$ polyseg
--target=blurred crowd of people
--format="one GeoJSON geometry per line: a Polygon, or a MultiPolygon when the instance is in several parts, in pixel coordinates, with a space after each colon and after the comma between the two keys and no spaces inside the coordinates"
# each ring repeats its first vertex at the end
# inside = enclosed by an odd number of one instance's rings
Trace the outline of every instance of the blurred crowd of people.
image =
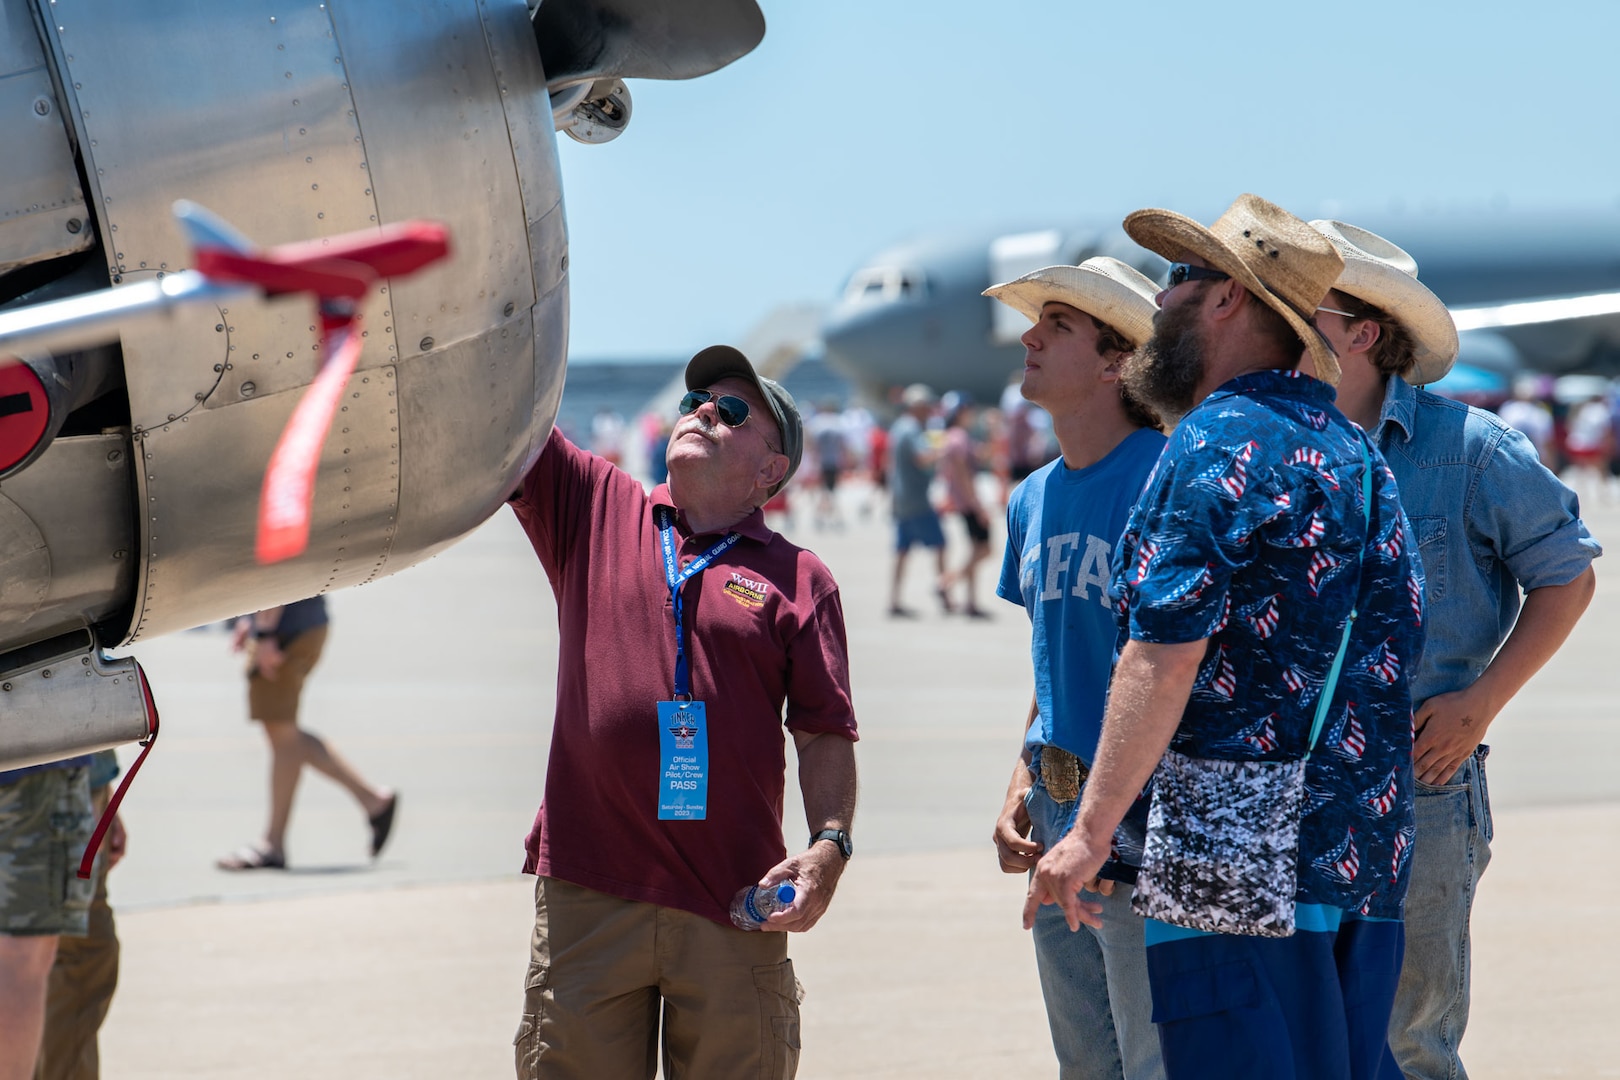
{"type": "Polygon", "coordinates": [[[1620,384],[1595,376],[1577,375],[1557,379],[1542,375],[1524,375],[1514,381],[1510,396],[1456,395],[1470,404],[1496,412],[1502,420],[1525,435],[1533,444],[1542,462],[1571,486],[1584,501],[1612,501],[1620,496],[1620,384]]]}
{"type": "MultiPolygon", "coordinates": [[[[990,618],[979,602],[977,572],[1003,531],[1008,494],[1019,482],[1059,455],[1050,415],[1020,394],[1021,372],[1014,373],[998,402],[980,403],[964,392],[921,385],[891,388],[886,402],[876,411],[852,397],[823,396],[805,411],[805,467],[764,508],[776,518],[820,532],[846,529],[851,513],[862,521],[887,512],[895,524],[895,548],[888,611],[893,618],[915,618],[919,613],[903,601],[909,552],[917,546],[929,551],[932,592],[942,614],[990,618]],[[946,537],[955,534],[967,552],[958,566],[948,565],[946,537]]],[[[1594,376],[1565,377],[1524,375],[1513,382],[1510,394],[1436,391],[1494,412],[1531,441],[1542,461],[1588,501],[1620,499],[1620,386],[1594,376]]],[[[673,424],[667,418],[650,412],[631,422],[613,410],[598,410],[584,435],[593,452],[618,465],[644,461],[651,485],[665,482],[664,456],[673,424]]]]}

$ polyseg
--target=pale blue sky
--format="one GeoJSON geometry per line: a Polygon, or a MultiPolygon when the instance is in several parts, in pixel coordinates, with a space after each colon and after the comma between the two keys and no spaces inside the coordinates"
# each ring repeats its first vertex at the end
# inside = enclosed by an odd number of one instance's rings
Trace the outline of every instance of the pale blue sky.
{"type": "Polygon", "coordinates": [[[558,136],[571,238],[572,356],[681,356],[715,341],[736,341],[777,303],[830,301],[865,257],[904,236],[987,226],[1020,228],[1111,216],[1154,204],[1209,219],[1243,190],[1261,194],[1305,216],[1400,207],[1413,214],[1468,207],[1614,206],[1620,203],[1620,4],[1613,0],[1546,0],[1536,3],[1369,0],[1355,4],[1165,2],[1161,3],[764,0],[767,35],[757,50],[715,75],[686,83],[632,82],[632,125],[614,144],[584,147],[558,136]]]}

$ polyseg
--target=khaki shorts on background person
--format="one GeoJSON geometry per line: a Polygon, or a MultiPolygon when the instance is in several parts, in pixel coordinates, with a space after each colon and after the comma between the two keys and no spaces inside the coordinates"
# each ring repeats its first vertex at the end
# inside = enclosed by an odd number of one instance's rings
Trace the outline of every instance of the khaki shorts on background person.
{"type": "Polygon", "coordinates": [[[787,1080],[796,1074],[800,1050],[799,1004],[804,994],[787,957],[788,934],[779,932],[744,932],[688,912],[606,895],[555,878],[539,877],[536,887],[536,917],[521,1025],[514,1043],[519,1080],[588,1080],[653,1077],[660,1029],[659,1002],[663,998],[663,1042],[693,1077],[753,1077],[787,1080]]]}
{"type": "Polygon", "coordinates": [[[259,674],[255,666],[249,666],[249,719],[271,722],[296,721],[300,696],[306,679],[320,658],[327,636],[328,626],[322,625],[302,633],[287,644],[283,650],[283,660],[274,679],[268,679],[259,674]]]}
{"type": "Polygon", "coordinates": [[[17,936],[42,935],[86,935],[94,881],[78,879],[77,870],[95,825],[87,766],[43,770],[0,785],[0,933],[17,936]]]}

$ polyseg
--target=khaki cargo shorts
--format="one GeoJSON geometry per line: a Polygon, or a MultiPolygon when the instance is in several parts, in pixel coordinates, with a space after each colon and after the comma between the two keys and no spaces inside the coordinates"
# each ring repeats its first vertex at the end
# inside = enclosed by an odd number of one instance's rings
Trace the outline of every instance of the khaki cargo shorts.
{"type": "Polygon", "coordinates": [[[539,877],[536,886],[536,918],[520,1028],[514,1041],[519,1080],[584,1080],[652,1076],[661,1050],[667,1076],[759,1080],[793,1080],[799,1062],[801,989],[787,955],[788,935],[782,932],[744,932],[688,912],[605,895],[556,878],[539,877]]]}
{"type": "Polygon", "coordinates": [[[275,679],[267,679],[251,667],[249,674],[249,715],[251,719],[269,722],[296,722],[300,698],[305,681],[320,658],[329,628],[323,625],[301,634],[287,644],[275,679]]]}
{"type": "Polygon", "coordinates": [[[95,826],[96,817],[90,792],[87,766],[39,771],[0,786],[0,933],[15,935],[86,935],[95,879],[79,880],[77,870],[95,826]]]}

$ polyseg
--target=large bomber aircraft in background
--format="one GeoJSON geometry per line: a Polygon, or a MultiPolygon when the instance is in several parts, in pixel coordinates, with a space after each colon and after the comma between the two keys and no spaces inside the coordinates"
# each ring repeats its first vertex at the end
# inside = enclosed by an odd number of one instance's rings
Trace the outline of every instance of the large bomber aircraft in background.
{"type": "Polygon", "coordinates": [[[179,4],[164,0],[0,0],[0,322],[6,329],[0,364],[0,769],[55,759],[156,734],[153,700],[133,658],[109,659],[107,649],[396,573],[454,542],[495,512],[544,444],[558,409],[568,348],[568,244],[554,131],[591,143],[614,138],[631,118],[625,78],[689,79],[726,66],[760,42],[765,22],[754,0],[333,0],[296,6],[257,0],[179,4]],[[308,456],[315,483],[302,508],[308,532],[274,558],[255,558],[255,535],[266,464],[321,368],[319,317],[287,271],[332,288],[363,282],[351,377],[318,381],[334,421],[308,456]],[[423,221],[404,240],[444,260],[414,277],[382,251],[411,218],[423,221]],[[206,243],[190,243],[169,210],[191,199],[242,230],[200,227],[206,243]],[[224,296],[217,270],[234,266],[268,287],[224,296]],[[163,316],[137,318],[135,298],[163,316]]]}
{"type": "MultiPolygon", "coordinates": [[[[1462,334],[1459,374],[1482,371],[1507,378],[1519,373],[1620,375],[1620,212],[1540,213],[1504,210],[1465,216],[1450,213],[1382,215],[1327,214],[1373,230],[1405,248],[1418,263],[1421,279],[1451,308],[1462,334]]],[[[1167,263],[1129,241],[1116,220],[1107,223],[998,233],[942,234],[897,244],[876,254],[854,273],[820,327],[827,360],[874,402],[882,402],[891,388],[917,382],[968,392],[981,401],[995,401],[1022,364],[1020,337],[1029,324],[1018,313],[979,294],[987,287],[1047,265],[1074,263],[1099,254],[1121,258],[1162,283],[1167,263]]]]}

